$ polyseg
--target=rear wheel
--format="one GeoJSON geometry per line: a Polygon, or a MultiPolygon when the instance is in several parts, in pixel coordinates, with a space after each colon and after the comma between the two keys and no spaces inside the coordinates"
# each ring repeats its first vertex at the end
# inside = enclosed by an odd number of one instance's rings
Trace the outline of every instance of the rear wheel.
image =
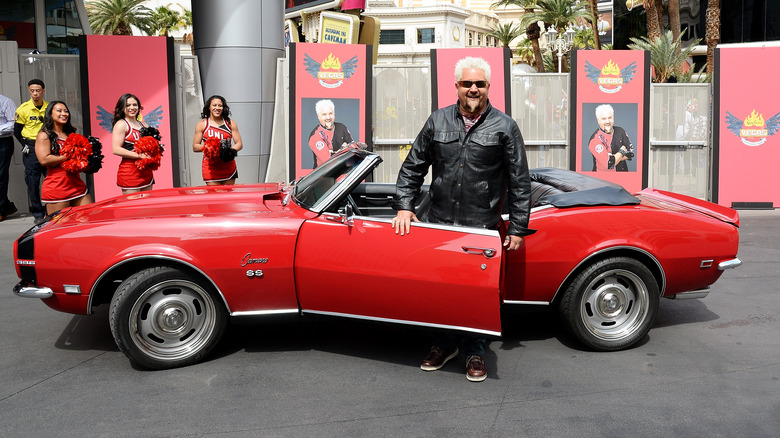
{"type": "Polygon", "coordinates": [[[606,259],[589,266],[577,276],[565,292],[561,305],[561,315],[568,330],[589,348],[602,351],[612,351],[628,348],[643,338],[651,328],[658,310],[660,299],[660,292],[656,279],[645,265],[634,259],[623,257],[606,259]]]}
{"type": "Polygon", "coordinates": [[[119,348],[132,362],[145,368],[160,369],[179,367],[196,363],[209,353],[218,342],[225,328],[227,318],[225,310],[212,288],[203,281],[174,267],[154,267],[139,272],[126,279],[119,287],[111,302],[109,318],[112,333],[119,348]]]}

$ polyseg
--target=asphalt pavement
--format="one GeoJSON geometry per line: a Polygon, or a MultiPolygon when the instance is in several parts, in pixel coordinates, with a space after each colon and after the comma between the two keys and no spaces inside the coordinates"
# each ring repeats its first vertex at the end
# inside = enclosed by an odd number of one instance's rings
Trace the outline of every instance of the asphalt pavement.
{"type": "Polygon", "coordinates": [[[12,258],[12,242],[32,225],[32,218],[16,215],[0,223],[0,279],[5,291],[0,297],[0,437],[304,437],[367,436],[616,437],[780,437],[780,210],[776,211],[741,211],[741,268],[726,272],[704,300],[662,300],[658,318],[648,336],[634,348],[622,352],[599,353],[583,350],[551,313],[504,312],[504,338],[489,344],[487,381],[468,383],[462,355],[437,372],[422,372],[418,365],[429,349],[423,329],[366,322],[308,317],[246,321],[232,325],[214,353],[203,364],[166,371],[141,371],[134,369],[112,340],[105,307],[90,317],[56,313],[38,300],[15,297],[11,291],[17,281],[12,258]]]}

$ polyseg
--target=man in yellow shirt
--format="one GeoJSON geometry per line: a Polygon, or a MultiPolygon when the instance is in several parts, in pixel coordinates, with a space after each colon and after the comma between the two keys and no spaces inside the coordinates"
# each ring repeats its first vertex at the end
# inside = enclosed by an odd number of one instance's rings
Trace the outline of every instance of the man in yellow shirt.
{"type": "Polygon", "coordinates": [[[20,105],[16,112],[15,119],[14,136],[22,145],[22,158],[25,169],[25,182],[27,186],[31,213],[34,217],[36,224],[43,220],[46,211],[41,201],[41,176],[46,176],[46,170],[38,161],[35,151],[35,138],[42,127],[45,114],[48,104],[43,98],[45,87],[44,83],[39,79],[33,79],[28,82],[28,89],[31,99],[20,105]]]}

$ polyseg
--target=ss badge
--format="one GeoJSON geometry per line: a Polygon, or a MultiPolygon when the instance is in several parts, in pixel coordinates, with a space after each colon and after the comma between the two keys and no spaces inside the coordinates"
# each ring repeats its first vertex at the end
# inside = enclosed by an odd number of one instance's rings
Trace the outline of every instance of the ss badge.
{"type": "Polygon", "coordinates": [[[247,277],[251,278],[254,277],[262,277],[263,275],[263,271],[261,270],[247,270],[246,273],[247,277]]]}

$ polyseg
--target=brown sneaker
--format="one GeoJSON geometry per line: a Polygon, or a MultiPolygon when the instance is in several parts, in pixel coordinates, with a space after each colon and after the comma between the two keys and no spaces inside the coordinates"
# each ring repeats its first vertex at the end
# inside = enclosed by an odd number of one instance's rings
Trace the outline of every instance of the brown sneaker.
{"type": "Polygon", "coordinates": [[[485,362],[481,356],[472,355],[467,358],[466,364],[467,370],[466,376],[469,381],[477,382],[481,382],[487,378],[487,374],[485,362]]]}
{"type": "Polygon", "coordinates": [[[423,360],[420,369],[427,371],[433,371],[441,368],[450,360],[457,356],[459,352],[457,346],[452,350],[445,350],[444,348],[433,346],[427,357],[423,360]]]}

